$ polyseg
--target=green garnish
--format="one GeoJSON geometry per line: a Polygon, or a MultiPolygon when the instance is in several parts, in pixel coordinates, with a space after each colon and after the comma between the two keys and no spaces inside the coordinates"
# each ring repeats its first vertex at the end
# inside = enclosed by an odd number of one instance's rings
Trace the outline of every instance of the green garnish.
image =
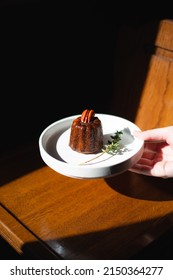
{"type": "Polygon", "coordinates": [[[89,160],[82,163],[81,164],[81,165],[86,164],[89,162],[90,162],[106,153],[111,154],[109,155],[114,155],[118,152],[120,148],[120,144],[121,136],[123,133],[123,131],[116,131],[111,137],[112,141],[108,140],[108,142],[105,146],[104,144],[104,148],[102,149],[102,153],[95,157],[89,160]]]}
{"type": "Polygon", "coordinates": [[[121,135],[124,133],[122,131],[119,131],[115,132],[116,133],[112,136],[111,137],[113,140],[112,141],[108,140],[108,144],[105,145],[105,148],[102,149],[102,151],[107,153],[110,154],[115,154],[119,148],[120,147],[120,143],[119,143],[121,139],[121,135]]]}

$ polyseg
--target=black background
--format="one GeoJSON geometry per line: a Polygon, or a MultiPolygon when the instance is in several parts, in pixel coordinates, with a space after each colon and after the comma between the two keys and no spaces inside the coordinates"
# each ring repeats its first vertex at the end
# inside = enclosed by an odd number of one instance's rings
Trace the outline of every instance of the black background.
{"type": "Polygon", "coordinates": [[[162,18],[172,18],[170,5],[165,3],[160,7],[141,3],[127,6],[123,1],[117,5],[117,1],[63,1],[55,5],[48,1],[43,2],[39,1],[6,1],[0,1],[0,26],[1,32],[0,73],[0,92],[1,96],[0,119],[0,151],[10,150],[31,141],[37,142],[42,130],[55,121],[61,118],[80,113],[86,108],[93,109],[97,112],[109,113],[112,97],[113,78],[112,73],[114,66],[118,31],[121,25],[125,23],[131,25],[162,18]]]}

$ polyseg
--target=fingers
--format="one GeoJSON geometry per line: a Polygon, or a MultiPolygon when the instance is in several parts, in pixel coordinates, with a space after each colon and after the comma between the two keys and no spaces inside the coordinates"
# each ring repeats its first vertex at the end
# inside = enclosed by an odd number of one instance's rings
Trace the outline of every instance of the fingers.
{"type": "MultiPolygon", "coordinates": [[[[152,130],[138,131],[134,131],[134,135],[145,141],[150,141],[148,140],[154,141],[152,140],[162,141],[166,141],[168,144],[167,140],[173,135],[173,126],[169,126],[169,127],[160,128],[150,129],[152,130]]],[[[173,137],[172,139],[172,145],[173,143],[173,137]]]]}
{"type": "Polygon", "coordinates": [[[149,130],[141,131],[134,131],[134,136],[144,140],[144,151],[142,156],[140,160],[129,170],[133,172],[149,176],[164,178],[172,178],[173,176],[173,126],[167,126],[169,127],[158,128],[149,130]]]}
{"type": "Polygon", "coordinates": [[[151,168],[153,167],[137,164],[136,165],[129,169],[129,171],[131,171],[135,173],[143,175],[149,176],[153,175],[151,173],[151,168]]]}
{"type": "Polygon", "coordinates": [[[139,162],[136,164],[131,168],[129,170],[136,173],[148,176],[151,176],[163,178],[172,178],[173,176],[173,161],[168,162],[168,161],[164,162],[157,162],[157,164],[151,165],[146,162],[139,162]]]}
{"type": "Polygon", "coordinates": [[[153,159],[151,158],[152,159],[146,158],[142,158],[137,162],[136,166],[138,164],[139,165],[151,167],[153,167],[154,163],[153,159]]]}

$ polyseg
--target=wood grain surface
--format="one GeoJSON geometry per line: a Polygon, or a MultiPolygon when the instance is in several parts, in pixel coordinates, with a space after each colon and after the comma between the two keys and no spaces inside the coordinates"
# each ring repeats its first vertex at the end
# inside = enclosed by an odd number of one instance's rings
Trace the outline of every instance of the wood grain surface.
{"type": "MultiPolygon", "coordinates": [[[[72,259],[123,259],[130,258],[139,251],[170,228],[172,224],[173,200],[173,193],[172,180],[155,178],[151,178],[134,174],[128,171],[120,175],[104,179],[75,179],[67,177],[57,173],[46,166],[39,167],[41,162],[37,148],[33,146],[33,149],[25,150],[20,156],[15,154],[11,159],[8,170],[13,170],[14,166],[18,171],[18,177],[8,182],[8,174],[6,174],[6,183],[0,186],[0,234],[17,250],[19,254],[28,253],[37,259],[43,258],[72,259]],[[27,157],[29,161],[38,162],[38,168],[25,174],[27,170],[24,163],[27,157]]],[[[1,160],[1,170],[6,169],[8,167],[3,165],[3,160],[1,160]]]]}

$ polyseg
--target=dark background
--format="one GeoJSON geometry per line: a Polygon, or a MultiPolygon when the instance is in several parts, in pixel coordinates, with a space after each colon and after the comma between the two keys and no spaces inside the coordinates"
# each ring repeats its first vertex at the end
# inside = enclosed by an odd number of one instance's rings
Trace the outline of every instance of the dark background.
{"type": "Polygon", "coordinates": [[[146,22],[164,18],[173,18],[170,5],[164,2],[161,7],[151,6],[151,4],[143,3],[127,6],[124,2],[117,5],[117,1],[77,1],[65,1],[55,6],[49,1],[42,2],[38,0],[12,1],[0,1],[0,30],[1,34],[0,71],[0,92],[1,96],[0,121],[0,152],[8,151],[29,142],[37,141],[43,129],[53,122],[61,118],[80,113],[86,108],[93,109],[97,112],[110,113],[113,90],[113,70],[116,66],[116,59],[117,35],[122,25],[140,25],[146,22]]]}

